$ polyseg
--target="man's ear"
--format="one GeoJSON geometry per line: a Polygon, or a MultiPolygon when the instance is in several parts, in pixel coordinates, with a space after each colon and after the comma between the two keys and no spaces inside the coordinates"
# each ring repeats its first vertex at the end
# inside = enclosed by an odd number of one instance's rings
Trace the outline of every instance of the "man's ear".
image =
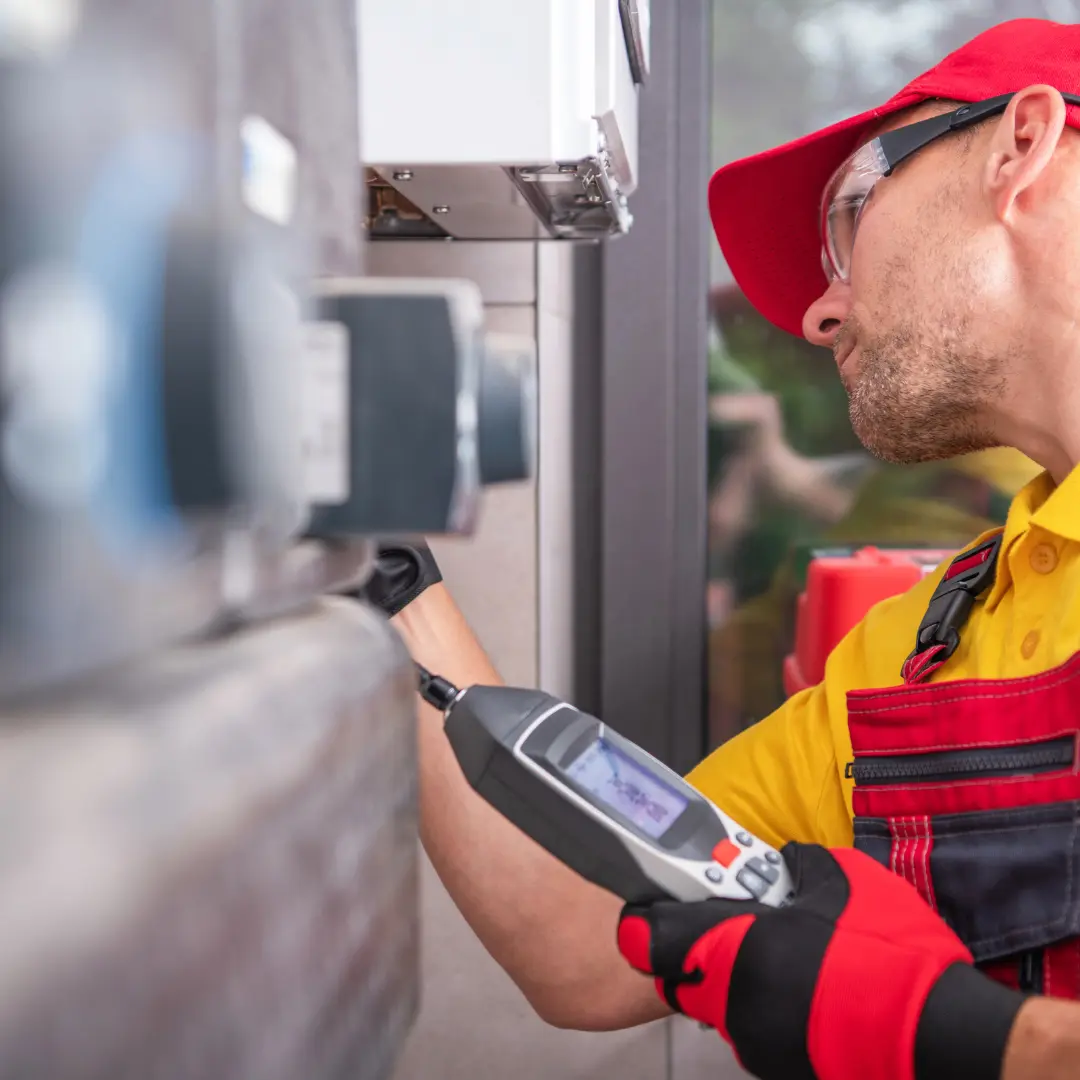
{"type": "Polygon", "coordinates": [[[1016,93],[994,130],[984,176],[984,183],[998,218],[1006,222],[1014,215],[1017,200],[1044,174],[1062,137],[1066,119],[1066,105],[1059,90],[1045,85],[1034,85],[1016,93]]]}

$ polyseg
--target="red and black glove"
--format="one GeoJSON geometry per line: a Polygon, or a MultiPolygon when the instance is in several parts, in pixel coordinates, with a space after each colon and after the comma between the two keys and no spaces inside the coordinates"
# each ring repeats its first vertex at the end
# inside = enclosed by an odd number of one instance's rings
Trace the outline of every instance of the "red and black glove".
{"type": "Polygon", "coordinates": [[[782,852],[795,884],[796,899],[782,910],[754,903],[714,900],[693,903],[661,902],[645,907],[626,906],[619,927],[619,949],[633,967],[657,977],[657,989],[673,1008],[715,1029],[732,1045],[744,1069],[763,1080],[999,1080],[1007,1039],[1024,996],[991,981],[973,967],[970,952],[907,882],[856,850],[830,851],[815,845],[788,844],[782,852]]]}

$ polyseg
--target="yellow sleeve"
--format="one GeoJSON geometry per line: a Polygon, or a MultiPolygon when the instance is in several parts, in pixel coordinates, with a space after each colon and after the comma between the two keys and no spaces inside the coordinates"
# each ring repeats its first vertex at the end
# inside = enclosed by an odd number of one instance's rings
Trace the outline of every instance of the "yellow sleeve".
{"type": "Polygon", "coordinates": [[[719,747],[689,774],[688,781],[744,827],[777,848],[792,841],[850,848],[854,840],[849,802],[841,786],[825,683],[792,697],[780,709],[719,747]]]}

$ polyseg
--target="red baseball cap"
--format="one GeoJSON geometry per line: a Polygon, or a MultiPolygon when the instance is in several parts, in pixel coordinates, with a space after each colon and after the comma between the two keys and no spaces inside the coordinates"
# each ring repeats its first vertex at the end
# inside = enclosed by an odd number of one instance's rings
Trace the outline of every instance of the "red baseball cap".
{"type": "MultiPolygon", "coordinates": [[[[1035,19],[1020,19],[999,24],[973,39],[916,79],[881,106],[774,149],[729,164],[715,173],[709,185],[709,209],[716,235],[735,280],[756,309],[778,327],[801,337],[803,314],[827,287],[821,261],[820,202],[826,184],[848,155],[870,136],[870,132],[888,116],[934,98],[970,103],[1040,84],[1050,85],[1064,93],[1080,94],[1080,26],[1035,19]]],[[[1069,125],[1080,129],[1080,107],[1067,107],[1069,125]]]]}

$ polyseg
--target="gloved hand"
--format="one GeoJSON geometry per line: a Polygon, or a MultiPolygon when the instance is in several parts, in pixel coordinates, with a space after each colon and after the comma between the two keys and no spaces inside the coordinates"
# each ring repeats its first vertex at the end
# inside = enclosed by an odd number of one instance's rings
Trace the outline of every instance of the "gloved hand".
{"type": "Polygon", "coordinates": [[[430,586],[442,581],[442,575],[430,549],[422,540],[412,541],[383,541],[379,543],[375,567],[369,579],[353,595],[378,607],[388,616],[393,617],[430,586]]]}
{"type": "Polygon", "coordinates": [[[796,900],[781,910],[750,902],[712,900],[694,903],[661,902],[645,907],[625,907],[617,936],[622,955],[638,970],[657,976],[657,989],[673,1008],[716,1029],[733,1047],[744,1068],[761,1080],[999,1080],[1007,1039],[1024,996],[989,980],[972,966],[968,950],[909,883],[858,851],[789,843],[782,852],[796,886],[796,900]]]}

